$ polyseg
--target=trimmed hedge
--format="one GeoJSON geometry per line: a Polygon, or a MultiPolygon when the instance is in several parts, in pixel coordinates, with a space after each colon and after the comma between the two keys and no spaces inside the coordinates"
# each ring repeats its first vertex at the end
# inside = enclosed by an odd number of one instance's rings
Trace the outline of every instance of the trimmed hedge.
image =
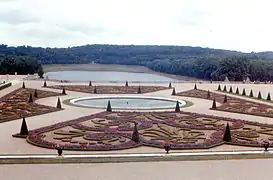
{"type": "Polygon", "coordinates": [[[10,81],[9,83],[5,83],[5,84],[0,86],[0,90],[2,90],[11,86],[12,84],[10,81]]]}

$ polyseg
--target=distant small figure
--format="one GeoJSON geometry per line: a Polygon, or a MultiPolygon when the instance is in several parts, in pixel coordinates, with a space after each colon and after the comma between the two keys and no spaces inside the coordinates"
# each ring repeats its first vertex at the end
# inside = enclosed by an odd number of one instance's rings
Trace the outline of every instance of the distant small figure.
{"type": "Polygon", "coordinates": [[[57,151],[58,155],[58,156],[62,156],[63,148],[58,144],[59,145],[55,145],[57,146],[55,147],[57,151]]]}
{"type": "Polygon", "coordinates": [[[270,143],[268,141],[264,141],[262,145],[263,145],[264,149],[264,151],[268,151],[268,150],[270,143]]]}
{"type": "Polygon", "coordinates": [[[171,144],[167,143],[164,145],[164,148],[167,154],[169,153],[171,146],[171,144]]]}

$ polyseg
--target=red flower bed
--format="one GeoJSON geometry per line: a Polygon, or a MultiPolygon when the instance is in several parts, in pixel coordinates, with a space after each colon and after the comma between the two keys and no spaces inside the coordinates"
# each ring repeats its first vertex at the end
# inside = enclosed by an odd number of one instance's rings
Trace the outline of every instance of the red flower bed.
{"type": "MultiPolygon", "coordinates": [[[[242,99],[233,97],[227,96],[227,102],[223,104],[225,95],[210,92],[210,97],[209,99],[212,100],[215,98],[216,101],[222,104],[215,109],[212,110],[216,110],[229,112],[245,114],[254,115],[258,116],[273,117],[273,106],[268,105],[255,102],[242,99]]],[[[186,92],[177,93],[178,96],[183,96],[207,99],[207,91],[202,90],[198,89],[197,90],[193,89],[194,90],[184,91],[186,92]]]]}
{"type": "MultiPolygon", "coordinates": [[[[69,91],[74,91],[93,94],[94,92],[94,88],[96,87],[97,93],[98,94],[137,94],[139,86],[97,86],[93,86],[77,85],[57,85],[55,86],[47,86],[47,88],[59,89],[63,89],[64,88],[69,91]]],[[[148,93],[163,90],[169,89],[168,87],[158,86],[141,86],[140,89],[141,89],[141,93],[148,93]]]]}
{"type": "MultiPolygon", "coordinates": [[[[4,96],[0,99],[0,123],[17,119],[21,118],[23,116],[27,117],[44,114],[57,111],[61,110],[54,107],[52,107],[46,106],[35,103],[28,103],[28,98],[29,100],[30,93],[34,94],[34,89],[27,88],[23,89],[24,88],[19,88],[4,96]]],[[[57,93],[48,91],[37,90],[38,98],[33,97],[34,101],[40,98],[44,98],[54,96],[58,96],[62,95],[61,93],[57,93]]]]}
{"type": "Polygon", "coordinates": [[[248,146],[260,146],[263,139],[267,139],[272,142],[271,136],[273,135],[273,125],[269,125],[251,122],[235,119],[225,118],[186,112],[133,112],[104,112],[95,114],[37,129],[30,131],[27,140],[29,143],[46,148],[53,148],[57,145],[61,146],[66,150],[97,150],[116,150],[132,148],[142,146],[147,146],[161,148],[166,141],[172,144],[172,149],[187,149],[210,148],[226,143],[222,140],[224,132],[227,123],[229,123],[231,132],[232,140],[229,144],[248,146]],[[139,143],[132,141],[132,135],[135,123],[139,133],[139,143]]]}

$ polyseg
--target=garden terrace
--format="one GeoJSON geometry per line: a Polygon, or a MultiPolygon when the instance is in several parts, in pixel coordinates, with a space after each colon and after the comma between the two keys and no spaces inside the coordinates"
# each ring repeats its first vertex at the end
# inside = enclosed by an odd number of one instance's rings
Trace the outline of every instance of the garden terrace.
{"type": "MultiPolygon", "coordinates": [[[[94,93],[94,89],[96,88],[97,94],[137,94],[138,92],[139,86],[113,86],[107,85],[103,86],[99,86],[75,85],[56,85],[54,86],[47,86],[47,88],[60,89],[66,88],[65,89],[65,90],[72,91],[87,93],[94,93]]],[[[157,91],[169,89],[168,87],[158,86],[140,86],[141,92],[142,93],[149,93],[157,91]]]]}
{"type": "MultiPolygon", "coordinates": [[[[0,98],[0,123],[17,119],[21,118],[23,116],[27,117],[44,114],[61,110],[56,108],[38,104],[34,102],[30,103],[28,102],[30,94],[34,94],[35,89],[25,88],[19,88],[4,96],[0,98]]],[[[38,97],[36,98],[33,96],[34,101],[40,98],[43,98],[62,95],[61,93],[49,92],[51,91],[36,90],[37,92],[38,97]]]]}
{"type": "Polygon", "coordinates": [[[48,126],[30,131],[26,141],[36,146],[54,149],[58,144],[65,150],[94,151],[102,151],[119,150],[133,148],[141,146],[146,146],[158,148],[163,148],[164,144],[167,142],[172,144],[172,149],[178,150],[191,149],[203,149],[210,148],[224,144],[260,147],[263,140],[267,138],[271,145],[273,142],[273,125],[269,125],[228,118],[218,117],[193,113],[183,112],[176,113],[171,112],[103,112],[48,126]],[[231,133],[231,142],[225,142],[222,140],[227,123],[229,124],[231,133]],[[135,123],[137,127],[139,135],[139,144],[132,140],[132,135],[135,123]]]}
{"type": "Polygon", "coordinates": [[[217,110],[221,111],[237,113],[252,115],[260,116],[269,117],[273,118],[273,106],[268,105],[242,99],[233,97],[227,96],[227,101],[225,104],[224,101],[225,95],[216,93],[210,92],[210,96],[208,99],[208,92],[204,90],[197,89],[193,89],[193,90],[186,91],[178,93],[175,95],[182,96],[198,98],[207,99],[213,100],[215,98],[216,102],[218,102],[222,104],[215,109],[212,110],[217,110]]]}

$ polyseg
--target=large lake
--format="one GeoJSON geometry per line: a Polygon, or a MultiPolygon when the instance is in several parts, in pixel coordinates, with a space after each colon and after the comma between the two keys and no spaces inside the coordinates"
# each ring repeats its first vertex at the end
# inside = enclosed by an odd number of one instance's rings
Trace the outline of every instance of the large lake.
{"type": "Polygon", "coordinates": [[[104,82],[122,82],[126,81],[135,82],[173,82],[178,81],[178,80],[155,74],[143,73],[120,72],[111,71],[59,71],[55,72],[49,72],[44,75],[44,76],[49,78],[47,79],[56,80],[79,81],[85,81],[104,82]]]}

